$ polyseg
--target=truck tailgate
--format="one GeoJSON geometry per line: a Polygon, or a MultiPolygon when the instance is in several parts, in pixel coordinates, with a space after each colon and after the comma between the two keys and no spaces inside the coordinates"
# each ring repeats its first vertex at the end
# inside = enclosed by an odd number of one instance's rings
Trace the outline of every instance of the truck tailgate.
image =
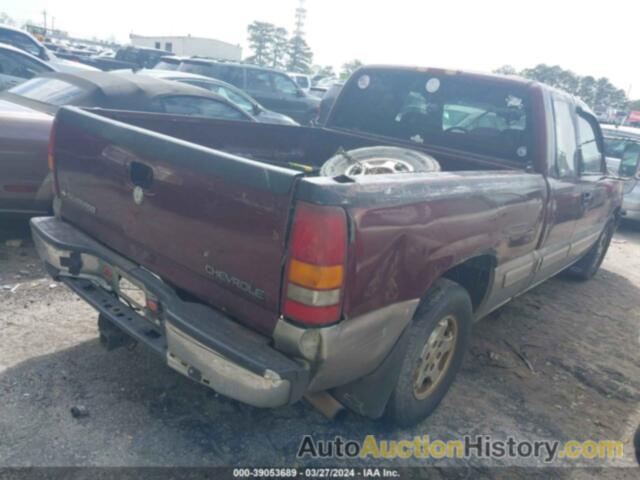
{"type": "Polygon", "coordinates": [[[76,109],[64,108],[58,114],[55,124],[54,154],[62,217],[105,245],[143,266],[169,283],[228,313],[242,322],[268,333],[274,328],[278,316],[282,265],[294,187],[299,172],[238,157],[76,109]]]}

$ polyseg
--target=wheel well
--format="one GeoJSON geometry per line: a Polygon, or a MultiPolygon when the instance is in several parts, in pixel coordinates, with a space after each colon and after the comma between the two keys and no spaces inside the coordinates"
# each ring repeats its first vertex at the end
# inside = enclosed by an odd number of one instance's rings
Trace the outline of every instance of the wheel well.
{"type": "Polygon", "coordinates": [[[484,299],[488,291],[496,264],[495,258],[490,255],[481,255],[467,260],[445,272],[442,276],[459,284],[468,291],[475,312],[484,299]]]}

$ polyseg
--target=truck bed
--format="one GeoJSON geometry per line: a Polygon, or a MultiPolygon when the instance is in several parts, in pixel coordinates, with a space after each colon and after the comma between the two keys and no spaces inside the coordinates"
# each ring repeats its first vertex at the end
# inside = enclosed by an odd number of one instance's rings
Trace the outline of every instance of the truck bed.
{"type": "MultiPolygon", "coordinates": [[[[510,190],[519,182],[532,193],[527,219],[538,220],[544,183],[508,171],[508,167],[486,159],[433,150],[444,172],[359,179],[331,179],[317,176],[316,170],[301,172],[299,164],[316,169],[339,149],[395,143],[373,136],[321,129],[229,122],[162,115],[104,111],[89,112],[65,107],[57,115],[54,152],[62,218],[97,240],[159,276],[188,296],[193,296],[263,333],[271,333],[280,314],[281,287],[291,214],[297,201],[348,207],[405,206],[429,198],[437,208],[439,198],[449,201],[457,195],[475,196],[510,190]],[[458,172],[473,168],[475,172],[458,172]]],[[[385,297],[354,301],[359,310],[378,307],[385,297]]],[[[371,291],[355,283],[347,294],[370,296],[371,291]]],[[[492,215],[493,205],[486,203],[472,207],[492,215]]]]}

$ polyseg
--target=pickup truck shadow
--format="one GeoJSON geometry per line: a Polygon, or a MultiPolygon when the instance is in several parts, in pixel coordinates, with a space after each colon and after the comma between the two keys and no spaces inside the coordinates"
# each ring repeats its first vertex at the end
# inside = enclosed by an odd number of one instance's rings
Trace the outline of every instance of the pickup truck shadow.
{"type": "MultiPolygon", "coordinates": [[[[0,465],[163,465],[192,466],[237,465],[282,466],[294,464],[343,465],[337,460],[314,461],[295,458],[304,434],[313,434],[316,440],[336,437],[360,440],[370,433],[382,439],[410,439],[427,434],[433,439],[456,439],[462,435],[491,435],[499,439],[512,435],[521,439],[622,439],[626,421],[640,410],[640,365],[637,358],[640,290],[625,277],[604,268],[595,281],[583,284],[555,278],[519,298],[474,326],[474,339],[463,369],[453,387],[435,414],[416,427],[400,430],[352,415],[332,423],[304,403],[274,410],[259,410],[222,397],[169,370],[154,356],[142,349],[106,353],[95,339],[55,353],[30,359],[0,373],[0,389],[3,405],[0,411],[0,465]],[[84,418],[72,418],[70,407],[83,404],[90,414],[84,418]]],[[[439,461],[437,465],[483,467],[482,461],[439,461]]],[[[430,464],[432,460],[388,461],[389,466],[430,464]]]]}

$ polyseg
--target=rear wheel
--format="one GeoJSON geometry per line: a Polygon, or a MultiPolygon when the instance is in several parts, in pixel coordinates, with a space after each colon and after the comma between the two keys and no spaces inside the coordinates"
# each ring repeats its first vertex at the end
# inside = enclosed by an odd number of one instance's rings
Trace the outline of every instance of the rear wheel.
{"type": "Polygon", "coordinates": [[[615,232],[616,226],[614,221],[610,221],[605,228],[598,240],[582,258],[568,269],[566,273],[571,277],[582,281],[586,281],[592,278],[598,271],[607,253],[610,243],[615,232]]]}
{"type": "Polygon", "coordinates": [[[397,383],[387,406],[386,414],[388,419],[401,426],[413,425],[425,418],[434,411],[449,389],[461,365],[470,340],[472,310],[470,297],[464,288],[452,281],[442,278],[432,288],[420,306],[410,327],[408,346],[397,383]]]}

